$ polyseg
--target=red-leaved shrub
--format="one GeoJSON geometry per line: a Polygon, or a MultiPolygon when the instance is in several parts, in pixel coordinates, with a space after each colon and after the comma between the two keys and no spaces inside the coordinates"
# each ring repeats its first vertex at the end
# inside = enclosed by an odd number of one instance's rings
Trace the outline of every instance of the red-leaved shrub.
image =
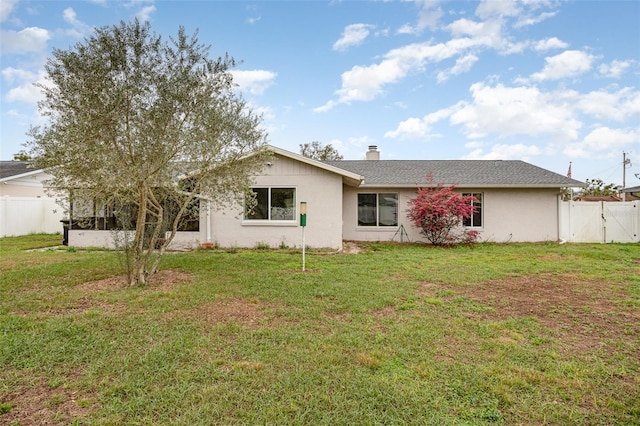
{"type": "Polygon", "coordinates": [[[453,191],[455,186],[446,187],[440,183],[436,186],[430,186],[418,189],[417,197],[410,200],[407,215],[413,225],[419,228],[429,242],[435,245],[450,245],[475,242],[479,235],[477,231],[467,229],[462,226],[463,220],[470,217],[475,213],[474,196],[464,196],[453,191]]]}

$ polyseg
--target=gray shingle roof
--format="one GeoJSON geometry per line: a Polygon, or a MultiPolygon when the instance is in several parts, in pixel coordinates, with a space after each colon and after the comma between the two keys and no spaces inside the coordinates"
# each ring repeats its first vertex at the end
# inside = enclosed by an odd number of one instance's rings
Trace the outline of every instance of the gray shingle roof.
{"type": "Polygon", "coordinates": [[[622,190],[621,192],[630,193],[636,192],[640,192],[640,186],[636,186],[632,187],[628,187],[622,190]]]}
{"type": "Polygon", "coordinates": [[[584,186],[584,183],[533,165],[522,161],[508,160],[365,160],[347,161],[326,161],[326,163],[361,175],[365,178],[361,186],[385,186],[408,187],[424,186],[430,183],[437,184],[453,185],[464,187],[573,187],[584,186]],[[433,178],[432,182],[427,182],[427,176],[430,172],[433,178]]]}
{"type": "Polygon", "coordinates": [[[35,169],[29,167],[29,162],[23,161],[0,161],[0,179],[3,179],[35,171],[35,169]]]}

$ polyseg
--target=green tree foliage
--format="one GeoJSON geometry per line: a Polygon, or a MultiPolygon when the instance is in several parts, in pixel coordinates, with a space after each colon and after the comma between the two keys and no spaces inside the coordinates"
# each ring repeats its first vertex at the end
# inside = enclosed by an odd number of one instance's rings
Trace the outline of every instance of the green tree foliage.
{"type": "Polygon", "coordinates": [[[300,152],[303,156],[317,160],[321,161],[330,160],[342,160],[343,157],[331,144],[323,145],[318,141],[314,141],[310,143],[300,144],[300,152]]]}
{"type": "Polygon", "coordinates": [[[31,158],[27,152],[23,150],[20,150],[19,152],[13,155],[13,160],[16,161],[27,161],[31,160],[31,158]]]}
{"type": "Polygon", "coordinates": [[[450,245],[475,242],[478,237],[478,231],[470,230],[462,227],[463,219],[470,218],[476,210],[473,204],[475,198],[471,196],[464,196],[453,191],[455,187],[446,187],[440,184],[418,189],[417,197],[409,200],[409,207],[407,211],[407,216],[411,221],[433,245],[450,245]]]}
{"type": "Polygon", "coordinates": [[[44,168],[54,176],[51,183],[58,190],[66,189],[75,199],[93,200],[114,208],[124,216],[131,215],[129,223],[136,227],[126,245],[130,284],[144,284],[157,269],[161,256],[174,238],[180,224],[193,208],[205,200],[217,207],[242,199],[251,183],[251,176],[262,167],[267,156],[266,135],[260,126],[261,120],[234,91],[230,70],[236,62],[228,56],[214,60],[209,58],[209,47],[198,43],[197,32],[189,37],[181,27],[176,36],[166,41],[151,31],[150,24],[134,22],[99,28],[89,37],[67,50],[55,49],[46,64],[47,83],[39,85],[46,98],[38,105],[48,124],[31,129],[29,145],[36,167],[44,168]]]}
{"type": "Polygon", "coordinates": [[[582,196],[608,196],[617,194],[618,186],[612,183],[605,184],[603,180],[599,179],[586,179],[585,183],[588,185],[578,193],[582,196]]]}

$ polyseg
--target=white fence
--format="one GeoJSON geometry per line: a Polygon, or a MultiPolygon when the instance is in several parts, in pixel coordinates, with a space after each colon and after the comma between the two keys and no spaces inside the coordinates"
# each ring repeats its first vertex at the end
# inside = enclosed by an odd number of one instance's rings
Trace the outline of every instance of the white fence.
{"type": "Polygon", "coordinates": [[[53,198],[15,197],[5,196],[0,198],[0,237],[27,235],[33,233],[62,233],[63,227],[60,220],[64,219],[64,209],[53,198]]]}
{"type": "Polygon", "coordinates": [[[569,242],[593,242],[610,243],[617,242],[621,243],[640,242],[640,201],[626,202],[571,202],[561,202],[559,207],[560,239],[569,242]]]}

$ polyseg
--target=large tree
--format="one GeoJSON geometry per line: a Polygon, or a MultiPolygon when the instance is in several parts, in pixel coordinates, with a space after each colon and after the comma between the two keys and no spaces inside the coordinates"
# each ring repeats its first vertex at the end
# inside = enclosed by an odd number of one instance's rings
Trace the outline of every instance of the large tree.
{"type": "Polygon", "coordinates": [[[323,145],[318,141],[314,141],[310,143],[300,144],[300,152],[303,156],[314,159],[322,161],[329,160],[342,160],[343,156],[331,144],[323,145]]]}
{"type": "Polygon", "coordinates": [[[209,58],[209,47],[198,42],[197,33],[189,37],[182,26],[175,37],[166,40],[152,31],[149,24],[136,21],[97,29],[91,36],[67,50],[55,50],[44,66],[49,80],[40,86],[46,98],[39,104],[40,112],[49,119],[47,125],[31,128],[29,145],[36,167],[44,168],[53,175],[52,187],[68,190],[74,199],[93,200],[116,209],[121,216],[134,215],[128,223],[134,227],[127,242],[129,284],[144,284],[157,269],[161,257],[184,220],[202,200],[221,206],[243,197],[251,183],[251,176],[262,167],[267,156],[266,135],[260,126],[261,117],[253,113],[234,89],[230,69],[237,64],[229,55],[214,60],[209,58]]]}

